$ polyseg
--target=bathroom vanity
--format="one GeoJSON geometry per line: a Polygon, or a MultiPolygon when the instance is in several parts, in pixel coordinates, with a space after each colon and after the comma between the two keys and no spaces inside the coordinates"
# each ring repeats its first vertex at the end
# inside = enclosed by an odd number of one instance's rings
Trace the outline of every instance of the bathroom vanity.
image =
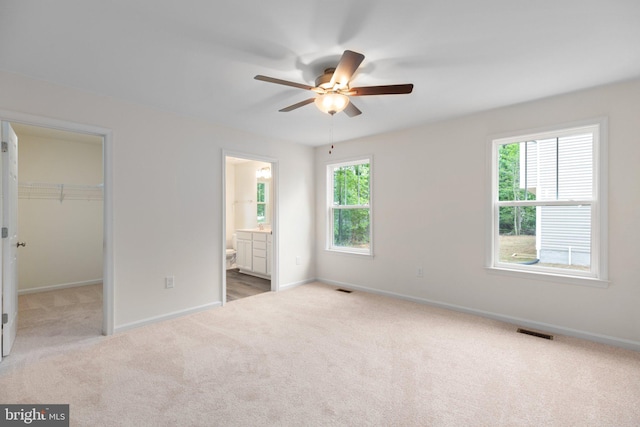
{"type": "Polygon", "coordinates": [[[272,254],[272,230],[246,229],[241,230],[236,230],[237,246],[236,264],[241,273],[252,275],[263,278],[270,279],[271,274],[272,254]]]}

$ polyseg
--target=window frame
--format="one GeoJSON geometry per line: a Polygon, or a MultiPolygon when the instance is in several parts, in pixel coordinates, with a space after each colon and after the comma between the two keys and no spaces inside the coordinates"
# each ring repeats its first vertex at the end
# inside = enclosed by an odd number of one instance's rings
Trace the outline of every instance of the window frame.
{"type": "Polygon", "coordinates": [[[487,239],[488,243],[486,265],[489,272],[517,277],[599,287],[608,287],[608,221],[607,212],[608,166],[607,145],[608,122],[607,117],[556,126],[547,128],[521,132],[515,132],[490,138],[488,145],[488,178],[489,186],[487,239]],[[499,201],[499,171],[498,150],[500,146],[513,143],[574,135],[591,131],[593,135],[592,170],[592,197],[588,199],[570,200],[547,200],[499,201]],[[503,206],[517,206],[570,206],[591,205],[591,246],[590,250],[591,262],[590,272],[574,270],[499,262],[499,208],[503,206]]]}
{"type": "Polygon", "coordinates": [[[373,257],[373,248],[374,244],[373,231],[373,155],[369,155],[332,162],[328,162],[325,167],[327,187],[326,196],[326,227],[325,250],[331,252],[369,257],[373,257]],[[368,205],[354,205],[337,207],[333,205],[334,197],[334,169],[351,165],[369,164],[369,201],[368,205]],[[334,212],[339,209],[368,209],[369,213],[369,249],[354,248],[342,246],[337,246],[333,244],[334,232],[334,212]]]}
{"type": "Polygon", "coordinates": [[[265,214],[264,218],[265,218],[263,222],[261,222],[257,219],[258,224],[270,224],[269,211],[269,190],[270,184],[268,180],[262,178],[258,178],[256,182],[256,218],[258,218],[258,206],[263,205],[265,214]],[[260,184],[264,184],[264,202],[260,202],[258,199],[258,188],[260,184]]]}

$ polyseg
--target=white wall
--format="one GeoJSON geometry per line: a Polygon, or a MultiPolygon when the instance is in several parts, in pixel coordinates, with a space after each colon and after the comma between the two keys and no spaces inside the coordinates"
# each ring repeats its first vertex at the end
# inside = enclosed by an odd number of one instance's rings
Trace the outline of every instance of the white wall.
{"type": "Polygon", "coordinates": [[[317,274],[319,278],[393,294],[451,305],[499,317],[530,322],[570,332],[608,339],[640,349],[640,228],[638,224],[640,204],[640,80],[638,80],[500,109],[445,122],[427,125],[409,130],[337,144],[331,156],[325,146],[316,149],[317,274]],[[494,275],[485,270],[488,184],[486,153],[487,141],[493,136],[598,117],[609,116],[609,268],[610,286],[606,289],[494,275]],[[325,221],[325,162],[373,153],[373,232],[375,254],[374,259],[331,253],[324,251],[325,221]],[[416,278],[416,269],[424,267],[425,278],[416,278]]]}
{"type": "Polygon", "coordinates": [[[636,226],[640,201],[640,168],[636,167],[640,154],[640,80],[502,109],[454,120],[337,145],[331,156],[325,146],[317,149],[268,139],[196,120],[11,74],[0,72],[0,109],[111,129],[113,133],[113,230],[115,301],[115,323],[118,327],[220,301],[222,269],[222,149],[279,159],[280,286],[297,283],[316,277],[527,320],[640,344],[640,262],[640,227],[636,226]],[[486,143],[490,136],[604,115],[609,116],[609,268],[611,285],[604,289],[490,275],[485,271],[486,143]],[[369,259],[324,252],[324,166],[326,161],[364,154],[374,155],[374,220],[375,258],[369,259]],[[164,276],[176,276],[176,288],[164,290],[164,276]],[[422,280],[415,277],[415,267],[423,266],[426,274],[422,280]],[[298,255],[302,265],[294,263],[298,255]]]}
{"type": "MultiPolygon", "coordinates": [[[[19,240],[28,244],[18,250],[18,290],[28,290],[47,287],[101,282],[103,266],[103,202],[80,200],[25,199],[20,198],[18,208],[19,240]]],[[[19,141],[18,170],[20,183],[26,182],[55,184],[102,185],[102,143],[97,137],[98,143],[71,141],[41,137],[18,132],[19,141]]]]}
{"type": "Polygon", "coordinates": [[[8,73],[1,72],[0,77],[0,109],[105,128],[112,130],[113,194],[113,226],[115,306],[115,327],[122,327],[158,317],[220,302],[222,270],[224,259],[222,239],[222,149],[248,153],[277,159],[280,173],[279,254],[280,286],[306,281],[314,277],[313,250],[314,211],[313,162],[314,150],[306,146],[278,141],[106,97],[99,96],[8,73]],[[164,277],[175,274],[175,289],[164,289],[164,277]],[[295,265],[295,256],[300,256],[303,264],[295,265]]]}
{"type": "Polygon", "coordinates": [[[250,161],[237,164],[235,167],[235,192],[234,207],[235,229],[252,229],[257,228],[257,185],[256,170],[265,167],[270,166],[270,164],[257,161],[250,161]]]}
{"type": "MultiPolygon", "coordinates": [[[[266,167],[271,167],[270,163],[258,161],[251,161],[235,162],[226,160],[226,248],[232,248],[232,235],[238,229],[250,229],[257,228],[257,216],[256,195],[257,184],[256,171],[261,168],[266,167]]],[[[272,218],[272,200],[269,201],[267,218],[272,218]]],[[[273,179],[269,179],[269,184],[270,188],[273,183],[273,179]]],[[[271,226],[271,221],[266,225],[271,226]]]]}

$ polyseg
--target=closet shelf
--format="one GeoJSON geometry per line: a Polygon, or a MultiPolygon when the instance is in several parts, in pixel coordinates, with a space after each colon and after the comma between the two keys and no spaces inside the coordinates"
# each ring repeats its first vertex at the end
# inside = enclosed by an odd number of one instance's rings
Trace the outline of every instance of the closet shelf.
{"type": "Polygon", "coordinates": [[[46,199],[57,200],[61,202],[65,200],[77,200],[98,201],[103,200],[103,185],[86,185],[64,184],[37,183],[27,182],[20,182],[18,185],[18,195],[19,199],[46,199]]]}

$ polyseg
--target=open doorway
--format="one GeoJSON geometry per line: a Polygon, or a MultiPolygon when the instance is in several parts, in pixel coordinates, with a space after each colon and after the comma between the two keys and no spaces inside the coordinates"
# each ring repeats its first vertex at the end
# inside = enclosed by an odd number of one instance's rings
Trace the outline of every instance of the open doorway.
{"type": "Polygon", "coordinates": [[[270,291],[275,289],[273,279],[275,206],[274,163],[261,159],[254,159],[233,155],[225,155],[225,217],[225,269],[223,290],[224,294],[223,302],[228,302],[270,291]]]}
{"type": "Polygon", "coordinates": [[[11,354],[12,359],[36,358],[98,337],[110,328],[105,323],[103,284],[105,268],[104,191],[104,139],[102,135],[66,131],[15,122],[10,123],[18,138],[18,182],[17,211],[19,242],[17,277],[18,310],[17,335],[11,354]]]}

